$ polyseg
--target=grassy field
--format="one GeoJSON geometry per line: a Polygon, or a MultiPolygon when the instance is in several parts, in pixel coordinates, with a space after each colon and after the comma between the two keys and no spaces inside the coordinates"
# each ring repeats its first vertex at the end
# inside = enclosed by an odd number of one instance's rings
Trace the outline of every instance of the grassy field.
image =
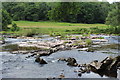
{"type": "MultiPolygon", "coordinates": [[[[99,29],[103,29],[103,30],[108,28],[108,26],[104,24],[89,24],[73,23],[58,22],[42,21],[38,22],[26,21],[13,21],[13,23],[16,23],[20,28],[20,30],[16,32],[10,32],[13,33],[21,35],[34,34],[50,34],[50,35],[54,33],[57,35],[70,34],[78,34],[89,33],[93,32],[94,33],[95,31],[98,32],[100,31],[96,31],[99,29]],[[93,29],[91,32],[91,28],[93,28],[93,29]]],[[[11,26],[10,24],[9,26],[11,26]]]]}
{"type": "Polygon", "coordinates": [[[87,28],[94,27],[105,28],[108,26],[104,24],[88,24],[74,23],[69,23],[61,22],[57,22],[43,21],[38,22],[26,21],[13,21],[13,23],[15,23],[20,27],[42,27],[46,28],[44,27],[53,28],[79,28],[77,27],[82,28],[87,28]]]}

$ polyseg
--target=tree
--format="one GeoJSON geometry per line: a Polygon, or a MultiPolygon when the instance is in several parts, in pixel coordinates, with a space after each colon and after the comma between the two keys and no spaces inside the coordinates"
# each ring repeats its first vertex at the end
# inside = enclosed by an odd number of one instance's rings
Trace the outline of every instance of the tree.
{"type": "Polygon", "coordinates": [[[112,11],[110,11],[107,18],[106,19],[106,24],[108,24],[114,26],[120,26],[120,3],[115,3],[116,7],[117,8],[112,9],[112,11]]]}
{"type": "Polygon", "coordinates": [[[76,22],[76,17],[77,13],[79,10],[79,9],[75,2],[68,2],[66,3],[62,2],[60,3],[56,6],[51,9],[48,13],[48,16],[50,20],[58,21],[69,22],[76,22]]]}
{"type": "Polygon", "coordinates": [[[12,23],[12,21],[11,17],[10,17],[8,12],[7,11],[2,9],[2,30],[4,30],[4,31],[8,29],[8,27],[7,26],[12,23]]]}
{"type": "Polygon", "coordinates": [[[69,22],[85,23],[104,23],[108,13],[109,7],[108,8],[109,4],[110,3],[103,3],[97,2],[99,3],[95,2],[97,3],[93,2],[95,3],[91,2],[85,2],[87,3],[83,2],[79,2],[79,3],[74,2],[70,2],[64,3],[66,2],[62,2],[57,5],[58,6],[52,7],[53,8],[49,11],[48,12],[48,16],[50,20],[58,21],[69,22]]]}
{"type": "Polygon", "coordinates": [[[36,3],[32,2],[26,3],[20,2],[22,3],[12,2],[8,2],[10,3],[5,2],[4,4],[3,2],[3,8],[7,10],[10,14],[10,15],[13,19],[14,20],[16,21],[21,20],[38,21],[41,20],[47,20],[48,18],[47,17],[47,13],[50,8],[47,4],[48,3],[42,2],[36,3]]]}
{"type": "Polygon", "coordinates": [[[26,20],[30,21],[49,20],[65,22],[80,23],[104,23],[108,13],[110,6],[110,4],[109,3],[95,2],[57,2],[53,3],[47,2],[49,3],[41,2],[36,2],[38,3],[32,2],[26,3],[20,2],[22,3],[12,2],[5,2],[4,4],[3,2],[3,7],[10,15],[13,19],[13,20],[17,21],[15,20],[26,20]]]}
{"type": "Polygon", "coordinates": [[[116,6],[115,8],[110,11],[107,18],[106,19],[106,24],[113,26],[115,33],[120,33],[120,3],[118,2],[113,4],[117,5],[116,6]]]}
{"type": "Polygon", "coordinates": [[[80,8],[80,10],[78,14],[77,15],[77,22],[82,23],[104,23],[107,16],[108,11],[109,9],[108,10],[109,6],[108,8],[109,4],[110,3],[106,3],[94,2],[85,2],[87,3],[82,2],[80,4],[79,2],[80,8]]]}
{"type": "Polygon", "coordinates": [[[11,29],[11,31],[18,31],[19,29],[20,28],[16,25],[18,24],[13,23],[11,29]]]}

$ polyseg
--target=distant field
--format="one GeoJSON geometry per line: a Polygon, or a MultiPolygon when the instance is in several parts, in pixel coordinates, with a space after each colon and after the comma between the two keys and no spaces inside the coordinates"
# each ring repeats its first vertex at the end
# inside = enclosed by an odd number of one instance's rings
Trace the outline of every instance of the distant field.
{"type": "Polygon", "coordinates": [[[105,28],[108,26],[104,24],[88,24],[74,23],[69,23],[61,22],[57,22],[43,21],[38,22],[26,21],[13,21],[13,23],[15,23],[20,27],[50,27],[48,28],[52,27],[50,28],[55,27],[59,28],[57,27],[62,28],[74,28],[76,27],[79,28],[77,27],[82,28],[89,28],[94,27],[105,28]]]}
{"type": "MultiPolygon", "coordinates": [[[[54,33],[58,35],[59,34],[63,35],[66,34],[76,34],[91,33],[101,33],[101,31],[107,32],[105,31],[104,30],[108,28],[108,26],[104,24],[90,24],[74,23],[58,22],[42,21],[38,22],[26,21],[13,21],[13,23],[16,23],[20,28],[20,30],[16,32],[11,32],[19,35],[35,34],[37,33],[38,34],[52,34],[54,33]],[[102,29],[103,30],[98,30],[98,29],[102,29]],[[92,30],[90,29],[93,28],[92,30]]],[[[10,24],[9,26],[11,26],[10,24]]],[[[10,33],[9,31],[8,33],[10,33]]]]}

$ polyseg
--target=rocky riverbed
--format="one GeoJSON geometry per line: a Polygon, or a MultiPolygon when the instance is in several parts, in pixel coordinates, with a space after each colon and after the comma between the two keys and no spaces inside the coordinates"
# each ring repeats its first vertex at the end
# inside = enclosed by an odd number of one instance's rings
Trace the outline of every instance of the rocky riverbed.
{"type": "MultiPolygon", "coordinates": [[[[85,37],[83,37],[80,35],[76,37],[76,34],[75,36],[64,38],[66,39],[61,39],[60,36],[53,38],[55,37],[44,36],[46,37],[40,38],[35,38],[29,37],[25,38],[21,37],[13,38],[5,38],[5,44],[2,45],[3,48],[1,49],[4,50],[0,53],[2,57],[2,76],[5,78],[55,78],[53,77],[60,78],[100,78],[113,77],[117,78],[118,77],[119,65],[119,59],[115,63],[114,58],[115,60],[118,55],[118,59],[119,57],[119,46],[117,42],[118,41],[119,43],[119,40],[114,39],[112,43],[111,39],[113,39],[113,38],[105,36],[104,35],[104,39],[100,39],[101,35],[97,36],[85,37]],[[103,60],[107,61],[107,57],[111,59],[111,63],[108,65],[112,65],[116,64],[117,65],[115,70],[114,76],[103,73],[99,74],[98,71],[102,64],[105,63],[103,60]],[[87,39],[91,39],[92,43],[91,42],[89,46],[85,40],[87,39]],[[96,70],[89,69],[90,65],[92,66],[91,68],[95,67],[93,68],[96,70]]],[[[109,74],[111,70],[104,70],[108,72],[109,74]]]]}

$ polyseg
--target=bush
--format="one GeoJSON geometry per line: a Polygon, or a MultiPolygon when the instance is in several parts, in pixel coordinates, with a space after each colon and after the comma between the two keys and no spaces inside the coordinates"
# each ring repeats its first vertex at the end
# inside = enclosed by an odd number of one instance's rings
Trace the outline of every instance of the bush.
{"type": "Polygon", "coordinates": [[[19,31],[20,28],[14,23],[13,22],[11,29],[11,31],[19,31]]]}
{"type": "Polygon", "coordinates": [[[52,37],[58,36],[62,36],[62,34],[58,32],[53,32],[55,33],[50,33],[50,36],[54,36],[52,37]]]}
{"type": "Polygon", "coordinates": [[[85,41],[87,45],[91,45],[92,44],[92,40],[90,39],[86,39],[85,41]]]}
{"type": "Polygon", "coordinates": [[[37,30],[31,29],[33,30],[27,30],[29,31],[25,33],[25,36],[30,37],[34,37],[32,36],[39,34],[35,31],[37,30]]]}
{"type": "Polygon", "coordinates": [[[5,40],[3,36],[2,38],[1,36],[0,41],[4,41],[5,40]]]}

